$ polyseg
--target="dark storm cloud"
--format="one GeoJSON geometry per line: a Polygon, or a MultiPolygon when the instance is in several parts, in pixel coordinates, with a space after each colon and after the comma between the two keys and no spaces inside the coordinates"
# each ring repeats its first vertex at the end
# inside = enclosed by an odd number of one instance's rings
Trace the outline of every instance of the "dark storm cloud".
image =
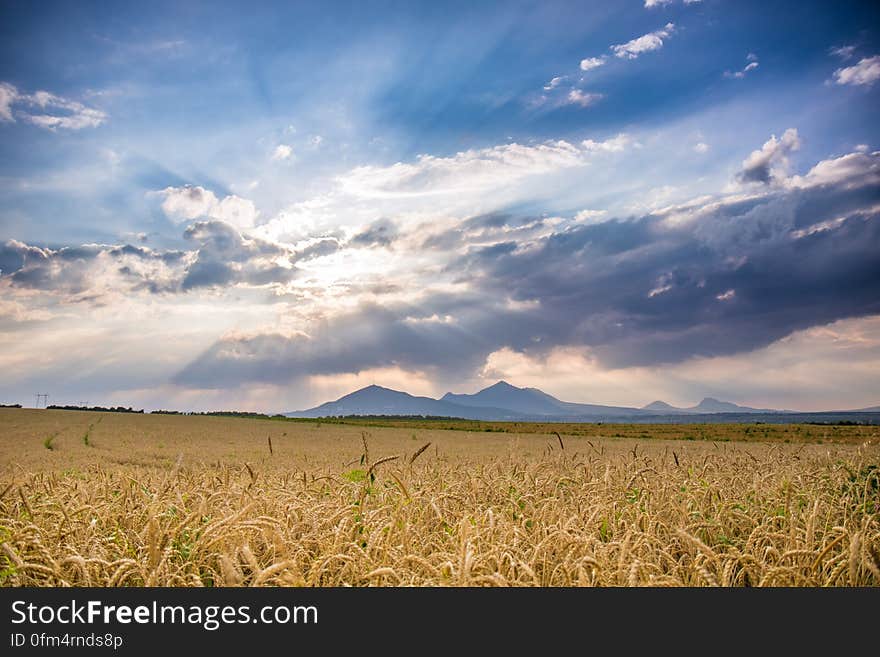
{"type": "Polygon", "coordinates": [[[545,225],[545,219],[526,216],[516,216],[504,213],[489,213],[468,218],[452,228],[430,235],[422,241],[421,248],[433,250],[450,251],[474,241],[487,241],[502,235],[507,239],[526,239],[536,231],[545,225]]]}
{"type": "MultiPolygon", "coordinates": [[[[95,286],[100,275],[100,265],[103,261],[120,263],[116,270],[130,283],[132,289],[148,288],[163,289],[168,287],[152,279],[157,273],[156,269],[177,264],[184,258],[185,252],[177,251],[155,252],[149,249],[129,245],[115,246],[90,244],[52,249],[42,249],[11,240],[0,248],[0,260],[3,264],[0,278],[7,280],[14,286],[64,294],[82,295],[95,286]]],[[[80,296],[79,301],[91,298],[80,296]]]]}
{"type": "Polygon", "coordinates": [[[742,183],[757,183],[768,184],[781,175],[787,165],[787,156],[801,146],[797,130],[788,128],[779,140],[773,135],[759,150],[754,150],[744,162],[741,170],[737,176],[737,180],[742,183]]]}
{"type": "Polygon", "coordinates": [[[295,261],[305,261],[325,256],[334,253],[342,248],[340,242],[334,238],[323,238],[308,246],[295,252],[295,261]]]}
{"type": "Polygon", "coordinates": [[[181,283],[181,290],[186,291],[197,288],[226,286],[235,283],[258,285],[287,282],[295,276],[296,271],[292,265],[292,252],[281,246],[261,239],[245,237],[234,226],[218,221],[203,221],[191,225],[184,233],[185,238],[198,242],[197,256],[186,272],[181,283]],[[287,267],[280,265],[279,261],[287,263],[287,267]]]}
{"type": "MultiPolygon", "coordinates": [[[[438,297],[432,301],[435,308],[454,307],[463,321],[445,322],[425,314],[425,308],[402,305],[383,307],[367,304],[353,313],[314,325],[311,336],[301,335],[290,337],[275,334],[227,338],[216,343],[179,373],[175,379],[176,383],[201,387],[224,387],[244,380],[287,381],[318,372],[349,372],[371,367],[400,365],[455,372],[477,367],[486,351],[492,349],[498,337],[477,330],[487,309],[483,299],[447,298],[438,297]]],[[[493,317],[503,311],[499,307],[493,317]]]]}
{"type": "Polygon", "coordinates": [[[23,268],[28,261],[36,263],[47,259],[47,253],[43,250],[37,247],[30,246],[16,240],[10,240],[0,246],[0,276],[7,275],[23,268]]]}
{"type": "Polygon", "coordinates": [[[466,231],[489,228],[499,228],[508,225],[521,225],[528,220],[523,217],[517,217],[504,213],[497,212],[495,213],[489,213],[475,216],[467,219],[461,223],[461,228],[466,231]]]}
{"type": "Polygon", "coordinates": [[[798,330],[843,319],[880,313],[880,185],[877,175],[865,175],[865,165],[876,173],[879,155],[871,155],[854,171],[820,170],[796,182],[771,187],[761,196],[686,205],[661,213],[585,226],[571,224],[548,236],[530,240],[526,246],[510,240],[470,247],[446,268],[471,285],[469,295],[433,295],[419,301],[417,306],[364,306],[349,315],[311,327],[309,336],[285,337],[278,335],[236,338],[220,341],[179,373],[178,382],[209,387],[213,382],[251,380],[286,382],[315,373],[342,373],[390,365],[457,374],[480,367],[488,354],[504,347],[539,355],[557,346],[587,346],[607,366],[647,365],[680,361],[691,357],[727,355],[763,347],[798,330]]]}
{"type": "Polygon", "coordinates": [[[193,223],[185,232],[185,238],[197,243],[193,251],[168,250],[160,251],[134,245],[85,245],[66,247],[55,250],[33,247],[12,240],[0,247],[0,278],[8,280],[12,285],[62,294],[78,294],[78,302],[89,297],[81,296],[94,288],[161,293],[185,292],[197,288],[221,287],[238,284],[263,285],[287,282],[295,276],[294,262],[320,256],[339,248],[336,240],[323,240],[298,253],[268,241],[244,236],[234,226],[218,221],[193,223]]]}
{"type": "Polygon", "coordinates": [[[398,237],[398,228],[392,221],[385,219],[381,219],[371,224],[367,229],[353,236],[350,242],[353,245],[362,247],[381,246],[388,246],[398,237]]]}

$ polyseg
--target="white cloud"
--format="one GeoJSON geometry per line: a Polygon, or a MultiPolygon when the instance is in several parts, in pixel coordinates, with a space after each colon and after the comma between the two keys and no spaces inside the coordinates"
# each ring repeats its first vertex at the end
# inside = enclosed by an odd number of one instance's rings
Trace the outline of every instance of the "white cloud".
{"type": "Polygon", "coordinates": [[[824,185],[844,183],[844,187],[861,186],[880,186],[880,152],[869,153],[857,150],[858,151],[833,159],[820,161],[803,176],[793,176],[786,181],[790,187],[810,187],[824,185]]]}
{"type": "Polygon", "coordinates": [[[742,79],[751,71],[759,67],[758,57],[753,53],[748,53],[746,58],[747,62],[746,66],[742,69],[734,72],[728,71],[723,72],[725,78],[742,79]]]}
{"type": "Polygon", "coordinates": [[[834,72],[834,76],[835,82],[839,85],[871,85],[880,78],[880,55],[861,59],[857,64],[849,67],[839,69],[834,72]]]}
{"type": "Polygon", "coordinates": [[[548,84],[543,87],[545,91],[549,91],[557,87],[565,80],[567,76],[559,76],[551,79],[548,84]]]}
{"type": "Polygon", "coordinates": [[[322,143],[324,138],[320,135],[313,135],[310,139],[310,145],[315,148],[319,147],[322,143]]]}
{"type": "Polygon", "coordinates": [[[83,105],[82,103],[58,96],[46,91],[38,91],[33,94],[21,94],[16,87],[7,83],[0,83],[0,121],[14,122],[16,116],[22,120],[42,128],[54,131],[58,129],[78,130],[89,127],[97,127],[106,121],[107,116],[103,111],[83,105]],[[19,109],[13,114],[12,105],[18,105],[19,109]]]}
{"type": "Polygon", "coordinates": [[[421,155],[412,163],[399,162],[387,167],[363,166],[354,169],[339,179],[343,191],[356,196],[377,198],[390,196],[436,194],[472,189],[480,189],[509,183],[527,176],[537,175],[584,164],[584,152],[576,146],[562,139],[531,146],[514,143],[487,148],[463,151],[449,157],[421,155]]]}
{"type": "Polygon", "coordinates": [[[226,196],[220,201],[213,192],[200,186],[186,186],[182,187],[168,187],[158,193],[165,196],[161,206],[166,215],[175,222],[184,222],[203,217],[220,220],[239,228],[247,228],[253,226],[258,214],[255,206],[252,201],[233,195],[226,196]]]}
{"type": "MultiPolygon", "coordinates": [[[[57,316],[50,311],[39,307],[35,307],[21,303],[13,299],[4,300],[0,297],[0,318],[16,322],[39,321],[46,321],[57,316]]],[[[8,293],[8,290],[3,291],[8,293]]]]}
{"type": "Polygon", "coordinates": [[[17,89],[13,86],[7,83],[0,83],[0,121],[9,122],[13,122],[14,118],[12,114],[12,105],[18,97],[17,89]]]}
{"type": "MultiPolygon", "coordinates": [[[[307,200],[290,205],[258,226],[252,233],[264,238],[293,244],[310,237],[344,237],[346,233],[375,221],[377,217],[394,217],[400,226],[423,224],[436,228],[445,221],[497,211],[501,208],[558,189],[567,189],[576,176],[580,186],[599,184],[578,174],[599,158],[619,157],[625,149],[637,148],[641,145],[627,134],[617,134],[603,140],[588,139],[583,142],[551,141],[529,144],[509,143],[487,148],[466,150],[445,157],[426,155],[387,166],[369,165],[354,168],[337,177],[332,188],[307,200]]],[[[578,198],[568,208],[589,207],[589,198],[578,198]]]]}
{"type": "Polygon", "coordinates": [[[594,224],[601,223],[607,214],[607,210],[598,210],[587,209],[579,211],[574,217],[574,221],[577,223],[586,224],[594,224]]]}
{"type": "Polygon", "coordinates": [[[642,145],[635,141],[627,133],[620,133],[614,137],[601,142],[597,142],[588,138],[580,143],[585,150],[593,152],[623,152],[627,147],[632,146],[638,148],[642,145]]]}
{"type": "Polygon", "coordinates": [[[612,45],[611,49],[618,58],[631,59],[635,59],[644,53],[657,50],[663,47],[664,43],[664,39],[668,38],[675,30],[674,24],[670,22],[660,29],[631,40],[625,44],[612,45]]]}
{"type": "Polygon", "coordinates": [[[582,107],[587,107],[592,105],[599,101],[604,95],[597,93],[586,93],[578,89],[573,89],[568,93],[566,104],[574,104],[579,105],[582,107]]]}
{"type": "Polygon", "coordinates": [[[233,195],[225,197],[212,211],[211,217],[223,221],[239,228],[245,228],[253,226],[258,213],[254,204],[251,200],[246,199],[233,195]]]}
{"type": "MultiPolygon", "coordinates": [[[[644,4],[645,8],[652,8],[671,5],[676,0],[645,0],[644,4]]],[[[703,1],[701,0],[683,0],[684,4],[693,4],[698,3],[703,1]]]]}
{"type": "Polygon", "coordinates": [[[704,142],[700,142],[694,145],[693,149],[696,153],[703,154],[710,150],[710,146],[704,142]]]}
{"type": "Polygon", "coordinates": [[[600,67],[605,64],[606,60],[604,56],[602,57],[596,57],[586,58],[580,61],[580,69],[583,71],[588,71],[600,67]]]}
{"type": "Polygon", "coordinates": [[[185,221],[208,215],[213,208],[217,206],[218,201],[214,193],[199,186],[186,186],[182,187],[168,187],[160,192],[166,197],[161,206],[166,215],[173,220],[185,221]]]}
{"type": "Polygon", "coordinates": [[[289,159],[293,155],[293,150],[291,146],[284,144],[278,144],[274,150],[271,159],[274,161],[281,161],[289,159]]]}
{"type": "Polygon", "coordinates": [[[843,60],[847,60],[852,58],[856,49],[856,45],[849,45],[847,46],[833,47],[829,49],[829,53],[833,55],[838,57],[843,60]]]}
{"type": "Polygon", "coordinates": [[[550,141],[532,145],[513,143],[486,148],[463,151],[448,157],[421,155],[413,162],[399,162],[390,166],[363,166],[355,168],[337,179],[341,192],[361,198],[399,198],[475,191],[480,193],[516,183],[527,177],[544,175],[587,164],[592,153],[619,153],[631,147],[636,149],[641,145],[626,133],[620,133],[603,141],[588,139],[579,143],[571,143],[564,140],[550,141]]]}

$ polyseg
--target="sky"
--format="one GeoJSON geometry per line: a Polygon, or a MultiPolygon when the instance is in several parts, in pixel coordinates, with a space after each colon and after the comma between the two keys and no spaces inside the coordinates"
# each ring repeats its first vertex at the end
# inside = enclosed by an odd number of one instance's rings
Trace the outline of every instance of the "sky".
{"type": "Polygon", "coordinates": [[[573,401],[640,406],[658,399],[689,406],[707,395],[753,406],[801,410],[850,409],[880,404],[880,5],[867,1],[627,0],[617,2],[160,2],[0,2],[0,402],[34,405],[37,391],[58,404],[122,405],[148,409],[288,411],[305,408],[373,383],[422,395],[475,391],[502,379],[573,401]]]}

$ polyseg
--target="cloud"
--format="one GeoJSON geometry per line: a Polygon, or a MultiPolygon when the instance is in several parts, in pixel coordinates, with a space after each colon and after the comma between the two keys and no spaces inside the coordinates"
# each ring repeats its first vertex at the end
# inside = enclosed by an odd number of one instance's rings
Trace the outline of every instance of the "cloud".
{"type": "Polygon", "coordinates": [[[821,161],[813,167],[803,176],[794,176],[787,180],[786,184],[792,187],[802,188],[838,185],[848,188],[857,187],[868,187],[880,185],[880,159],[878,159],[878,152],[870,153],[865,150],[859,150],[837,158],[821,161]]]}
{"type": "MultiPolygon", "coordinates": [[[[416,307],[404,305],[389,307],[366,305],[354,312],[314,323],[307,332],[288,335],[279,333],[233,335],[220,340],[180,371],[174,380],[177,384],[210,387],[222,387],[224,381],[236,380],[274,382],[287,382],[307,376],[344,374],[379,368],[399,368],[409,370],[463,370],[478,367],[483,351],[493,343],[493,338],[484,338],[452,322],[428,321],[411,321],[430,317],[435,313],[427,313],[416,307]]],[[[462,301],[460,297],[455,303],[461,309],[462,301]]]]}
{"type": "Polygon", "coordinates": [[[594,57],[582,59],[580,63],[580,70],[585,71],[589,71],[604,65],[606,60],[604,56],[600,57],[594,57]]]}
{"type": "Polygon", "coordinates": [[[12,112],[12,106],[18,96],[17,88],[5,82],[0,84],[0,121],[5,122],[14,122],[14,118],[12,112]]]}
{"type": "Polygon", "coordinates": [[[829,49],[829,53],[843,60],[851,59],[854,55],[856,49],[856,45],[849,45],[847,46],[833,47],[829,49]]]}
{"type": "Polygon", "coordinates": [[[166,215],[172,220],[181,221],[187,221],[208,215],[219,203],[214,193],[199,186],[187,186],[182,187],[168,187],[160,192],[165,198],[161,206],[166,215]]]}
{"type": "Polygon", "coordinates": [[[254,225],[258,212],[254,204],[251,200],[246,199],[233,195],[225,197],[208,215],[216,219],[240,228],[246,228],[254,225]]]}
{"type": "Polygon", "coordinates": [[[624,44],[614,45],[610,48],[618,58],[627,59],[635,59],[644,53],[654,51],[663,47],[664,41],[674,32],[675,28],[674,24],[670,22],[660,29],[637,38],[635,38],[624,44]]]}
{"type": "Polygon", "coordinates": [[[221,200],[211,191],[199,186],[186,185],[182,187],[168,187],[157,193],[165,198],[161,205],[163,211],[170,220],[177,222],[185,222],[204,217],[218,220],[240,228],[252,227],[259,213],[252,201],[234,195],[226,196],[221,200]]]}
{"type": "Polygon", "coordinates": [[[625,151],[629,147],[640,147],[642,146],[629,135],[625,133],[619,133],[618,135],[600,142],[589,139],[582,141],[581,144],[584,149],[591,152],[596,152],[617,153],[625,151]]]}
{"type": "Polygon", "coordinates": [[[749,53],[746,58],[747,59],[747,63],[743,69],[734,72],[728,71],[723,72],[725,78],[742,79],[751,71],[756,70],[759,66],[759,62],[757,56],[753,53],[749,53]]]}
{"type": "Polygon", "coordinates": [[[20,270],[29,262],[39,262],[44,260],[50,255],[51,251],[28,245],[17,240],[11,239],[0,247],[0,275],[5,275],[20,270]]]}
{"type": "Polygon", "coordinates": [[[32,94],[21,93],[14,85],[0,82],[0,122],[15,122],[16,116],[23,121],[54,132],[59,129],[78,130],[89,127],[98,127],[107,120],[107,115],[103,111],[89,107],[77,101],[58,96],[46,91],[38,91],[32,94]],[[13,106],[20,108],[13,112],[13,106]]]}
{"type": "Polygon", "coordinates": [[[699,154],[703,154],[707,153],[710,149],[710,147],[707,143],[703,142],[698,142],[700,143],[695,144],[693,148],[694,152],[699,154]]]}
{"type": "Polygon", "coordinates": [[[829,325],[802,330],[749,354],[690,359],[678,364],[613,368],[602,365],[588,348],[556,348],[543,355],[532,355],[504,348],[489,355],[474,389],[503,378],[520,386],[537,387],[563,399],[638,406],[659,398],[679,406],[691,406],[707,395],[728,399],[744,405],[809,411],[850,408],[877,404],[876,392],[880,387],[880,316],[838,321],[829,325]]]}
{"type": "MultiPolygon", "coordinates": [[[[274,161],[281,161],[289,159],[293,155],[293,150],[291,146],[284,144],[280,144],[275,147],[271,159],[274,161]]],[[[320,141],[316,143],[320,144],[320,141]]]]}
{"type": "Polygon", "coordinates": [[[102,304],[120,295],[142,292],[150,294],[175,294],[201,288],[282,286],[295,278],[298,273],[294,265],[335,251],[339,244],[333,240],[319,240],[298,250],[242,234],[234,225],[217,220],[195,222],[186,229],[183,237],[196,245],[192,250],[156,250],[141,246],[123,245],[89,244],[47,250],[10,239],[0,247],[0,281],[18,289],[37,290],[58,296],[65,302],[86,302],[102,304]]]}
{"type": "Polygon", "coordinates": [[[358,233],[350,240],[350,244],[358,246],[368,247],[375,246],[389,246],[398,235],[398,228],[394,223],[386,219],[382,219],[375,222],[364,230],[358,233]]]}
{"type": "Polygon", "coordinates": [[[737,177],[738,181],[744,183],[761,183],[766,184],[783,179],[787,173],[789,164],[788,155],[800,148],[800,140],[796,129],[788,128],[778,141],[774,134],[759,150],[753,151],[747,159],[743,161],[742,168],[737,177]]]}
{"type": "Polygon", "coordinates": [[[566,76],[559,76],[551,79],[548,84],[543,87],[545,91],[549,91],[559,86],[566,78],[566,76]]]}
{"type": "MultiPolygon", "coordinates": [[[[386,369],[420,373],[435,380],[460,380],[503,365],[499,353],[510,353],[539,364],[559,353],[583,353],[599,370],[656,367],[702,359],[717,359],[765,348],[793,333],[843,319],[880,315],[876,249],[880,236],[880,154],[863,149],[816,163],[802,175],[789,175],[779,161],[796,142],[797,133],[787,131],[747,157],[748,171],[763,170],[774,184],[740,187],[625,218],[593,209],[558,216],[515,209],[467,217],[378,215],[358,221],[359,228],[331,236],[316,233],[292,246],[257,237],[215,219],[196,221],[186,229],[187,251],[163,251],[142,246],[89,244],[53,250],[10,240],[0,248],[0,285],[10,317],[40,317],[21,312],[49,302],[81,305],[84,311],[106,305],[107,313],[140,299],[141,307],[211,307],[212,296],[250,318],[234,320],[248,332],[229,333],[212,345],[203,343],[174,379],[177,384],[202,389],[248,385],[299,385],[315,377],[334,377],[386,369]],[[176,303],[174,296],[197,296],[199,304],[176,303]]],[[[626,134],[541,150],[494,153],[507,168],[522,155],[530,170],[534,159],[573,153],[577,162],[600,162],[636,145],[626,134]]],[[[208,192],[186,195],[179,211],[195,213],[188,205],[214,207],[208,192]]],[[[471,168],[473,157],[454,163],[471,168]]]]}
{"type": "Polygon", "coordinates": [[[617,135],[604,140],[588,139],[582,142],[552,141],[528,144],[511,143],[489,148],[464,151],[447,157],[423,156],[387,166],[358,167],[336,178],[335,186],[318,196],[289,206],[250,232],[268,239],[292,243],[312,237],[325,236],[343,238],[351,235],[351,229],[366,225],[381,217],[393,219],[399,224],[424,222],[429,235],[442,232],[453,218],[489,212],[561,193],[563,187],[580,180],[579,185],[591,185],[595,176],[587,176],[585,170],[596,162],[640,145],[628,135],[617,135]]]}
{"type": "Polygon", "coordinates": [[[501,212],[493,212],[475,216],[458,222],[451,228],[430,234],[417,244],[418,248],[450,252],[455,252],[470,245],[481,243],[493,244],[499,240],[529,240],[551,232],[556,219],[552,218],[525,216],[515,216],[501,212]]]}
{"type": "Polygon", "coordinates": [[[857,64],[849,67],[839,69],[834,72],[834,80],[839,85],[859,85],[870,86],[880,78],[880,55],[861,59],[857,64]]]}
{"type": "MultiPolygon", "coordinates": [[[[559,348],[586,349],[602,368],[651,367],[698,358],[711,359],[761,349],[795,332],[847,318],[880,315],[880,263],[875,256],[880,237],[880,153],[856,153],[816,164],[805,176],[780,179],[778,185],[759,187],[754,193],[707,197],[626,220],[539,222],[494,213],[460,222],[444,243],[451,256],[441,273],[454,276],[459,286],[454,293],[425,286],[417,300],[382,303],[362,301],[343,314],[325,314],[292,335],[278,332],[230,336],[216,343],[182,370],[175,381],[181,385],[212,386],[213,382],[242,379],[273,383],[290,382],[306,376],[351,373],[390,366],[442,378],[478,373],[492,354],[505,349],[539,359],[559,348]],[[527,226],[542,226],[543,232],[514,232],[527,226]]],[[[758,152],[748,171],[765,170],[772,179],[775,160],[796,144],[796,132],[789,131],[780,139],[771,138],[758,152]]]]}
{"type": "MultiPolygon", "coordinates": [[[[676,0],[645,0],[644,4],[645,8],[653,8],[657,7],[666,6],[673,4],[676,0]]],[[[702,0],[683,0],[683,3],[687,5],[690,4],[694,4],[702,2],[702,0]]]]}
{"type": "Polygon", "coordinates": [[[39,322],[49,320],[57,317],[53,312],[37,307],[30,306],[11,299],[5,300],[0,298],[0,327],[5,322],[39,322]]]}
{"type": "Polygon", "coordinates": [[[287,247],[255,237],[246,236],[234,227],[221,221],[202,221],[189,226],[184,233],[184,238],[198,243],[195,259],[187,269],[181,283],[181,291],[188,291],[196,288],[221,287],[242,284],[251,286],[278,285],[291,281],[297,274],[294,264],[296,253],[287,247]]]}
{"type": "Polygon", "coordinates": [[[175,278],[185,265],[186,253],[179,251],[155,251],[144,247],[89,244],[52,249],[43,249],[10,239],[0,249],[0,280],[15,288],[41,291],[66,297],[69,302],[95,301],[124,292],[143,290],[153,293],[174,290],[175,278]]]}
{"type": "Polygon", "coordinates": [[[576,223],[585,224],[598,223],[604,220],[607,215],[607,210],[599,210],[585,209],[576,213],[573,219],[576,223]]]}
{"type": "Polygon", "coordinates": [[[412,163],[399,162],[388,167],[366,166],[356,168],[338,179],[343,191],[354,196],[375,198],[449,193],[483,188],[512,183],[525,177],[544,174],[585,164],[584,151],[563,139],[530,146],[514,143],[488,148],[463,151],[449,157],[421,155],[412,163]]]}
{"type": "Polygon", "coordinates": [[[603,98],[603,95],[598,93],[586,93],[578,89],[571,89],[567,97],[567,104],[574,104],[583,107],[588,107],[594,104],[603,98]]]}

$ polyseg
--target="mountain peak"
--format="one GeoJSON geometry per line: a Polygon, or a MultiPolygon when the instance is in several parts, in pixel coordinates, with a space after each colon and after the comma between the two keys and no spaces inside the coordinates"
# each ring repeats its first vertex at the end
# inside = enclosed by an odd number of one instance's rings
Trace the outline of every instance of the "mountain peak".
{"type": "Polygon", "coordinates": [[[503,380],[499,380],[499,381],[492,385],[483,390],[521,390],[521,388],[514,386],[503,380]]]}
{"type": "Polygon", "coordinates": [[[399,392],[391,389],[380,386],[375,384],[370,384],[372,385],[365,386],[348,394],[354,394],[366,392],[376,391],[380,391],[399,392]]]}
{"type": "Polygon", "coordinates": [[[642,407],[642,408],[646,410],[664,410],[673,409],[676,408],[666,402],[661,400],[657,400],[642,407]]]}
{"type": "Polygon", "coordinates": [[[696,406],[688,410],[704,413],[751,412],[756,410],[730,402],[716,399],[711,397],[706,397],[696,406]]]}

